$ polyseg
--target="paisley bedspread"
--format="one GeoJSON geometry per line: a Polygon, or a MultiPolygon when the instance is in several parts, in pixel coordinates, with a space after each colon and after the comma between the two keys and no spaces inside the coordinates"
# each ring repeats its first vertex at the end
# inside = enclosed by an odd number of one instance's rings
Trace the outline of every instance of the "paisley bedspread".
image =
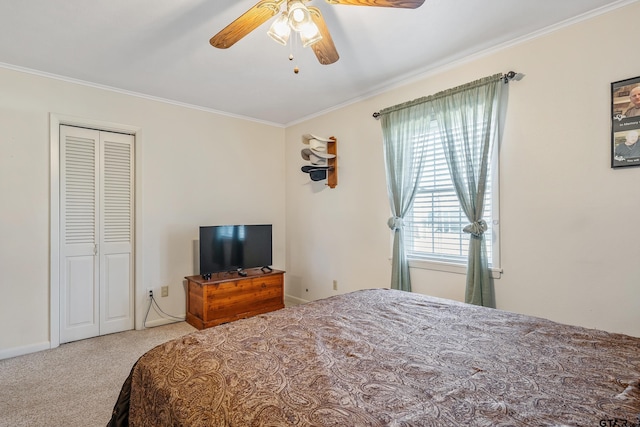
{"type": "Polygon", "coordinates": [[[371,289],[340,295],[195,332],[154,348],[139,359],[122,391],[110,425],[153,426],[343,426],[561,426],[590,427],[619,425],[640,426],[640,338],[565,325],[538,318],[411,293],[384,289],[371,289]]]}

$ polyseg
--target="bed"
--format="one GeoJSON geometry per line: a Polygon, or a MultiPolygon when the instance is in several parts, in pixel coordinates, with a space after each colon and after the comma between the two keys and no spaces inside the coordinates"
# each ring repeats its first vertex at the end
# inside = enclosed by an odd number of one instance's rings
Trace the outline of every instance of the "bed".
{"type": "Polygon", "coordinates": [[[370,289],[344,294],[198,331],[155,347],[136,361],[116,403],[110,426],[367,426],[640,426],[640,338],[561,324],[546,320],[407,292],[384,289],[370,289]]]}

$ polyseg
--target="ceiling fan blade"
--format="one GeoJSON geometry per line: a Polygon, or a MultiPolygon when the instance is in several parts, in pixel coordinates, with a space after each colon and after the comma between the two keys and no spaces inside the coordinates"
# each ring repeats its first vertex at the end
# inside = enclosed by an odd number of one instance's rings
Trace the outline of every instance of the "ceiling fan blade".
{"type": "Polygon", "coordinates": [[[328,65],[334,63],[340,58],[331,36],[324,20],[320,12],[320,10],[314,7],[308,7],[313,21],[318,28],[322,37],[322,39],[311,46],[319,62],[324,65],[328,65]]]}
{"type": "Polygon", "coordinates": [[[333,4],[347,5],[362,6],[389,7],[394,8],[402,8],[415,9],[419,7],[423,4],[425,0],[326,0],[328,3],[333,4]]]}
{"type": "Polygon", "coordinates": [[[261,0],[250,9],[231,23],[210,39],[210,44],[217,48],[225,49],[231,46],[279,12],[280,4],[285,0],[261,0]]]}

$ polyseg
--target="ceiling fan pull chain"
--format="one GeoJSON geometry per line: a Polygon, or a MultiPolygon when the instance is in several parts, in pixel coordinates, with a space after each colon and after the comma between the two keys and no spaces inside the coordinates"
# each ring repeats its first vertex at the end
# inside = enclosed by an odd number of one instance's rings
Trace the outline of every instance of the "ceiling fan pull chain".
{"type": "MultiPolygon", "coordinates": [[[[292,61],[295,59],[294,51],[296,50],[297,46],[297,39],[298,38],[294,37],[291,40],[290,47],[290,51],[289,60],[292,61]]],[[[298,74],[299,72],[299,68],[298,66],[294,64],[294,66],[293,70],[294,74],[298,74]]]]}

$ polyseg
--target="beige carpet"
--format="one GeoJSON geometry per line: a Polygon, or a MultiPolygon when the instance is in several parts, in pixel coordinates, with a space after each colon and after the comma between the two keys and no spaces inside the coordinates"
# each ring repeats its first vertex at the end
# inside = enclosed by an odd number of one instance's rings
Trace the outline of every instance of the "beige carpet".
{"type": "Polygon", "coordinates": [[[163,342],[196,330],[185,322],[171,324],[139,331],[129,331],[66,344],[58,348],[0,361],[0,427],[41,427],[50,426],[83,427],[106,426],[122,385],[138,357],[148,350],[163,342]]]}

